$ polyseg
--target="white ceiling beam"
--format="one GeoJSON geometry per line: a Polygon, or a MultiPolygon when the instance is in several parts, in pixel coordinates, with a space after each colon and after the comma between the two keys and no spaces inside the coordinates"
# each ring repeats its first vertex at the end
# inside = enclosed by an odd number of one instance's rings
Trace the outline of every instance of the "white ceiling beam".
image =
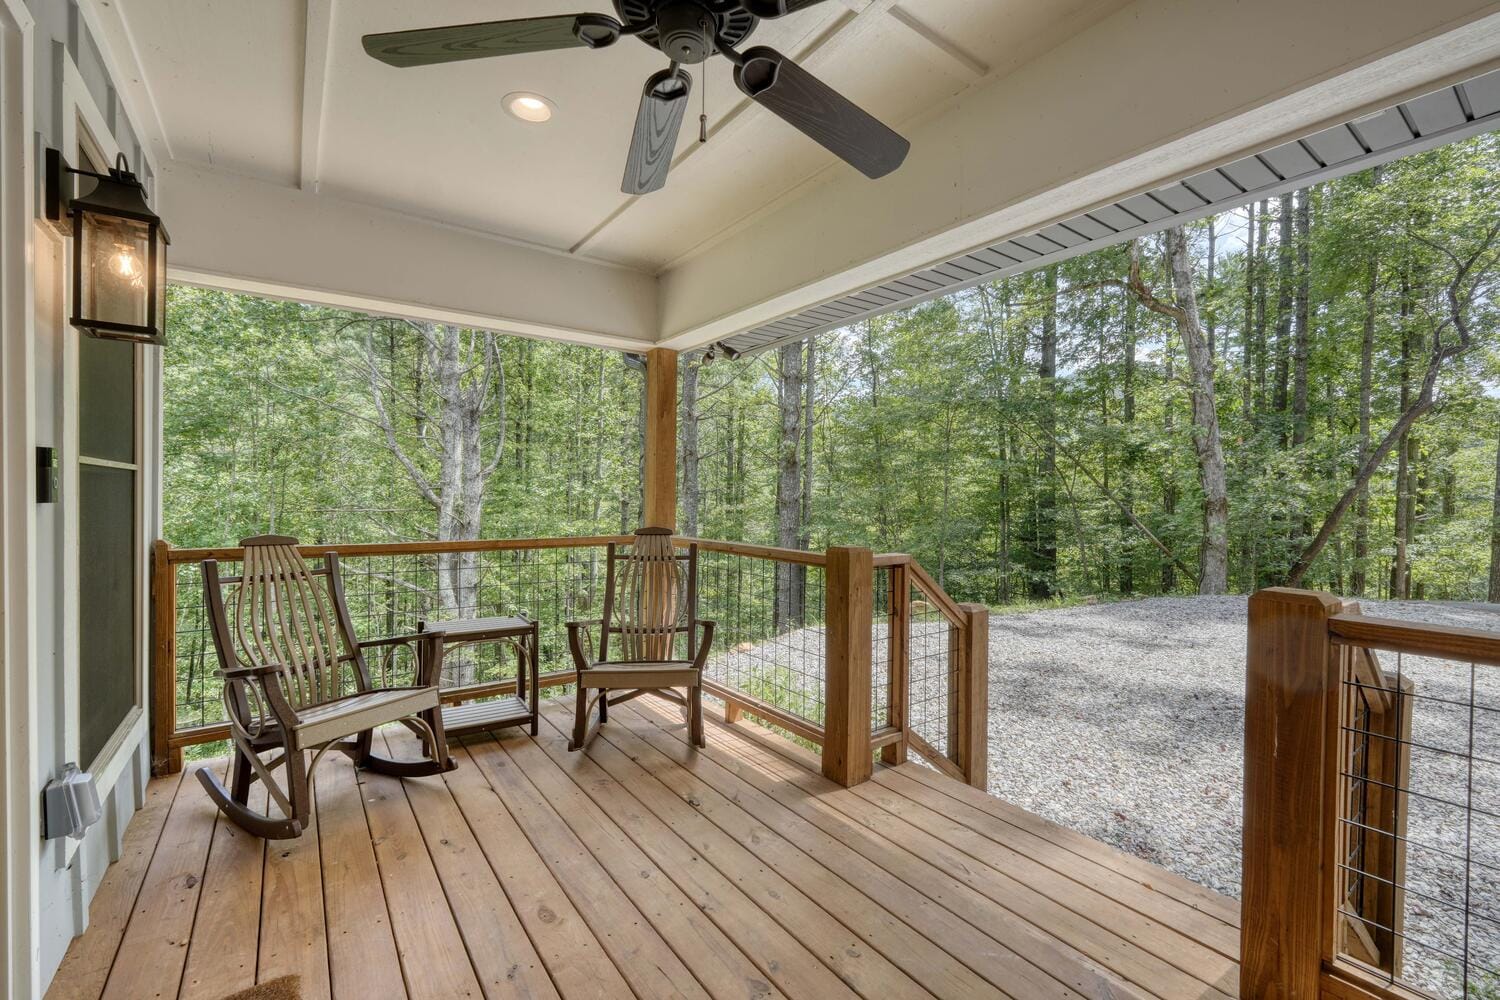
{"type": "Polygon", "coordinates": [[[303,190],[316,193],[319,186],[320,155],[325,106],[327,74],[331,44],[334,0],[306,0],[306,19],[304,39],[304,59],[300,121],[300,160],[299,183],[303,190]]]}
{"type": "Polygon", "coordinates": [[[169,258],[169,277],[190,283],[595,346],[640,350],[652,347],[657,327],[657,286],[654,277],[631,269],[572,258],[560,253],[371,206],[180,162],[167,164],[162,176],[163,217],[170,220],[173,241],[169,258]]]}
{"type": "Polygon", "coordinates": [[[891,18],[908,30],[910,34],[924,43],[927,50],[939,56],[941,61],[957,71],[972,83],[990,74],[990,67],[914,16],[903,7],[894,4],[887,12],[891,18]]]}
{"type": "Polygon", "coordinates": [[[152,162],[159,165],[173,158],[170,138],[165,129],[155,97],[144,72],[135,39],[117,3],[98,0],[78,0],[79,10],[99,44],[100,53],[121,102],[152,162]]]}
{"type": "Polygon", "coordinates": [[[1500,4],[1487,0],[1327,0],[1313,5],[1301,0],[1138,0],[1027,63],[965,92],[943,112],[906,127],[913,148],[903,168],[875,183],[848,171],[808,190],[662,273],[662,345],[682,349],[699,346],[1216,165],[1500,64],[1500,4]],[[1226,38],[1254,59],[1223,59],[1226,38]]]}

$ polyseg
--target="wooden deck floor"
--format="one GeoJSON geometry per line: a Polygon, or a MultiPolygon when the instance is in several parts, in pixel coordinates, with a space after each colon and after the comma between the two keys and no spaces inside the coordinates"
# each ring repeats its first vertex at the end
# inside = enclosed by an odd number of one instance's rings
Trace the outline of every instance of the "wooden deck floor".
{"type": "Polygon", "coordinates": [[[48,998],[218,998],[259,981],[297,972],[305,998],[610,997],[788,997],[833,1000],[847,997],[1220,998],[1237,996],[1238,903],[913,764],[883,770],[867,785],[844,790],[817,775],[813,756],[750,725],[709,725],[709,750],[693,754],[671,705],[643,698],[618,708],[587,755],[565,752],[566,707],[553,702],[537,740],[515,731],[458,748],[459,769],[441,778],[399,781],[354,771],[346,760],[324,760],[317,783],[317,826],[297,841],[262,843],[220,819],[191,773],[156,781],[93,905],[89,932],[73,943],[48,998]]]}

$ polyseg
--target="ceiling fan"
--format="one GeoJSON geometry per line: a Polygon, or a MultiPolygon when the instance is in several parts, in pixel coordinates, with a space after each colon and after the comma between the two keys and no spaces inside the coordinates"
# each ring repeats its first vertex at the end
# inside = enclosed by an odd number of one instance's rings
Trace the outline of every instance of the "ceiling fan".
{"type": "Polygon", "coordinates": [[[765,46],[737,49],[762,18],[780,17],[814,5],[822,0],[614,0],[617,17],[591,12],[447,26],[364,35],[362,42],[368,55],[399,68],[577,47],[602,49],[630,35],[660,50],[671,62],[645,81],[622,183],[622,192],[640,196],[664,186],[693,83],[683,65],[701,63],[717,53],[734,63],[733,82],[745,94],[872,179],[881,177],[899,168],[909,149],[908,141],[775,49],[765,46]]]}

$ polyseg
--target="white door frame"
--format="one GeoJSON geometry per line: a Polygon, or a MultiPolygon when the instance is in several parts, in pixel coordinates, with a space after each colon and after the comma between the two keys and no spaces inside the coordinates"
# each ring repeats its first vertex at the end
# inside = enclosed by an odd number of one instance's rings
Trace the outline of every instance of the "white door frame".
{"type": "Polygon", "coordinates": [[[0,731],[4,760],[0,765],[0,963],[0,989],[13,998],[31,997],[40,993],[37,929],[39,922],[38,875],[39,798],[33,794],[37,720],[33,579],[35,560],[35,413],[33,289],[35,151],[32,143],[33,21],[22,0],[0,0],[0,731]]]}

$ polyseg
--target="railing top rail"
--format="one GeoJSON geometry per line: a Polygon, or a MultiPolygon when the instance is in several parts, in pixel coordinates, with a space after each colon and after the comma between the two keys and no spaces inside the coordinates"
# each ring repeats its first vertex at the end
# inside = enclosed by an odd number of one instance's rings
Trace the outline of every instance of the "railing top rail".
{"type": "Polygon", "coordinates": [[[1335,641],[1342,644],[1405,654],[1500,666],[1500,633],[1481,630],[1372,617],[1359,614],[1339,613],[1328,618],[1328,628],[1335,641]]]}
{"type": "MultiPolygon", "coordinates": [[[[510,539],[486,539],[470,541],[439,541],[309,544],[298,546],[303,556],[314,557],[330,551],[342,556],[401,555],[465,552],[523,550],[557,548],[587,548],[604,546],[612,542],[627,543],[632,536],[619,535],[510,539]]],[[[190,563],[210,559],[229,561],[243,559],[243,546],[230,546],[199,548],[176,548],[167,543],[167,562],[172,563],[190,563]]]]}
{"type": "Polygon", "coordinates": [[[912,560],[907,563],[907,570],[913,581],[927,596],[932,604],[953,624],[962,627],[966,620],[964,612],[954,600],[936,583],[919,562],[912,560]]]}
{"type": "MultiPolygon", "coordinates": [[[[429,541],[305,544],[298,547],[304,556],[314,556],[331,551],[344,556],[400,555],[563,548],[583,548],[604,546],[610,543],[629,544],[632,535],[587,536],[473,540],[469,541],[429,541]]],[[[804,551],[751,543],[679,536],[675,541],[678,545],[696,544],[703,550],[771,561],[821,567],[826,565],[826,553],[819,551],[804,551]]],[[[243,547],[237,546],[182,548],[164,542],[168,563],[193,563],[207,559],[236,560],[243,558],[243,547]]],[[[890,565],[910,561],[910,557],[898,553],[881,556],[877,565],[890,565]]]]}
{"type": "Polygon", "coordinates": [[[696,544],[700,550],[717,552],[751,558],[821,567],[827,564],[826,554],[821,551],[806,551],[749,543],[681,536],[674,539],[674,543],[680,546],[696,544]]]}

